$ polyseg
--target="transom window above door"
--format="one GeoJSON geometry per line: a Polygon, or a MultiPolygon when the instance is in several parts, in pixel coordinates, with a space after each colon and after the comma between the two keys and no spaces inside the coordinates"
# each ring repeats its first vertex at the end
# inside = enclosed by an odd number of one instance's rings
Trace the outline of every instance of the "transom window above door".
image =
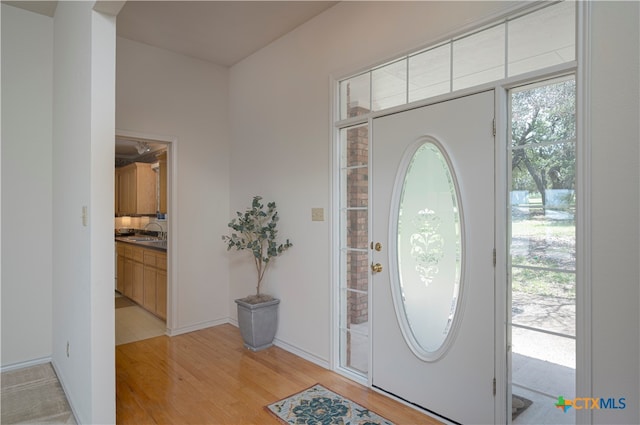
{"type": "Polygon", "coordinates": [[[450,39],[444,42],[410,54],[340,81],[339,86],[339,120],[346,119],[475,86],[574,61],[576,57],[576,13],[575,2],[565,1],[507,18],[488,27],[450,39]]]}

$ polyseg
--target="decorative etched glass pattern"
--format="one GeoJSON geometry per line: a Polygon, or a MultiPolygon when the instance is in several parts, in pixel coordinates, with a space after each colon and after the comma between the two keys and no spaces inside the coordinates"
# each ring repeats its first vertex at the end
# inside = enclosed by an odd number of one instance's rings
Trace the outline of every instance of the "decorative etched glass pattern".
{"type": "Polygon", "coordinates": [[[434,141],[425,141],[414,153],[406,171],[400,197],[397,221],[397,263],[398,267],[396,284],[400,285],[402,308],[409,328],[420,351],[431,353],[438,351],[444,343],[455,319],[461,282],[462,258],[462,235],[457,186],[448,160],[438,143],[434,141]]]}
{"type": "Polygon", "coordinates": [[[441,217],[437,215],[433,210],[425,209],[418,212],[413,220],[413,224],[416,232],[412,234],[410,238],[411,252],[412,257],[416,264],[415,268],[422,282],[427,286],[432,283],[439,270],[438,266],[444,255],[443,249],[444,245],[444,240],[440,231],[441,217]]]}

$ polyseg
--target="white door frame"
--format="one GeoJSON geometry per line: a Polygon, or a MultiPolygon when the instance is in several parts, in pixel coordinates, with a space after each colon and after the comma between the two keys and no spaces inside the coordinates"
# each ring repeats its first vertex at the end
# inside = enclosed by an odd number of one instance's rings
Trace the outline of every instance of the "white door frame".
{"type": "MultiPolygon", "coordinates": [[[[580,288],[576,297],[577,313],[576,320],[577,334],[576,359],[576,394],[586,397],[591,396],[591,358],[590,354],[591,340],[590,304],[591,300],[590,277],[587,266],[590,255],[589,173],[590,165],[590,141],[588,135],[588,128],[584,118],[588,105],[584,71],[580,72],[575,63],[571,63],[546,69],[524,77],[507,79],[497,84],[489,84],[439,97],[408,106],[378,113],[372,113],[369,119],[370,129],[373,118],[408,109],[424,106],[491,89],[495,90],[496,137],[495,146],[495,194],[495,240],[496,254],[495,347],[496,357],[495,361],[496,383],[495,413],[496,423],[507,423],[507,410],[510,391],[510,353],[507,346],[508,292],[506,287],[508,259],[508,218],[507,192],[508,188],[507,151],[508,137],[507,92],[510,88],[541,80],[568,74],[575,73],[578,87],[577,114],[577,129],[579,144],[582,148],[577,150],[577,171],[576,176],[577,198],[576,233],[577,281],[580,288]]],[[[361,381],[354,376],[339,370],[339,356],[337,343],[332,338],[333,369],[353,379],[361,381]]],[[[578,411],[576,419],[577,424],[591,424],[591,415],[586,411],[578,411]]],[[[334,228],[335,235],[334,241],[338,239],[339,229],[334,228]]],[[[332,300],[337,305],[338,290],[332,300]]],[[[369,375],[366,384],[371,387],[371,375],[369,375]]],[[[337,163],[334,163],[334,173],[338,168],[337,163]]],[[[336,195],[340,187],[334,187],[336,195]]],[[[335,332],[336,322],[331,330],[335,332]]],[[[333,270],[338,270],[335,262],[333,270]]]]}
{"type": "MultiPolygon", "coordinates": [[[[576,117],[577,126],[576,179],[576,283],[579,288],[576,297],[576,393],[583,397],[592,397],[591,316],[591,275],[588,267],[591,257],[591,179],[591,138],[588,116],[590,108],[590,45],[591,2],[577,2],[577,14],[576,61],[536,71],[520,76],[448,94],[379,112],[373,112],[368,117],[369,129],[374,117],[451,99],[491,88],[495,90],[496,138],[496,192],[495,209],[496,283],[495,339],[496,349],[496,397],[495,401],[496,423],[508,423],[507,412],[510,378],[508,364],[510,354],[507,348],[507,287],[498,283],[507,281],[508,252],[507,241],[508,232],[507,199],[508,178],[507,161],[507,89],[530,82],[575,72],[577,88],[576,117]]],[[[331,231],[331,243],[332,309],[331,368],[337,372],[371,387],[371,375],[365,382],[357,375],[341,369],[339,363],[339,334],[337,317],[339,302],[339,251],[336,247],[340,239],[339,216],[337,209],[340,194],[339,179],[339,154],[338,150],[339,132],[332,121],[331,126],[333,137],[330,148],[332,160],[331,185],[331,216],[333,224],[331,231]]],[[[330,98],[334,109],[332,117],[337,117],[336,96],[339,78],[332,75],[330,98]]],[[[576,424],[592,424],[591,412],[584,409],[576,412],[576,424]]]]}

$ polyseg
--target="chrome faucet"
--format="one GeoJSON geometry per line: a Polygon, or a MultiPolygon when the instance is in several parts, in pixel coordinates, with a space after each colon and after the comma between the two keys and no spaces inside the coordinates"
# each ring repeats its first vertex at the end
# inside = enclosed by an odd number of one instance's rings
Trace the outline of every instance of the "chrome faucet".
{"type": "Polygon", "coordinates": [[[158,236],[161,238],[159,239],[166,240],[167,238],[167,232],[164,231],[161,225],[160,225],[156,222],[149,222],[144,226],[143,231],[147,231],[147,228],[151,225],[155,225],[161,230],[158,232],[158,236]]]}

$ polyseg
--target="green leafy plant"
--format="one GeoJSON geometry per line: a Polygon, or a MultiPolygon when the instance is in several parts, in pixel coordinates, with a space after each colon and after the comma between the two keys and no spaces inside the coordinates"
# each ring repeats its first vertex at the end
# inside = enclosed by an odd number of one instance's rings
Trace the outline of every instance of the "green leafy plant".
{"type": "Polygon", "coordinates": [[[277,224],[279,218],[275,202],[268,202],[265,207],[261,196],[255,196],[250,207],[243,213],[237,211],[237,217],[227,224],[232,230],[231,234],[221,236],[227,245],[227,250],[235,249],[239,251],[247,250],[251,252],[254,260],[257,273],[257,280],[256,295],[244,298],[244,301],[256,303],[272,299],[270,296],[261,294],[261,284],[266,271],[273,258],[278,256],[291,247],[292,243],[288,239],[283,243],[277,243],[277,224]]]}

